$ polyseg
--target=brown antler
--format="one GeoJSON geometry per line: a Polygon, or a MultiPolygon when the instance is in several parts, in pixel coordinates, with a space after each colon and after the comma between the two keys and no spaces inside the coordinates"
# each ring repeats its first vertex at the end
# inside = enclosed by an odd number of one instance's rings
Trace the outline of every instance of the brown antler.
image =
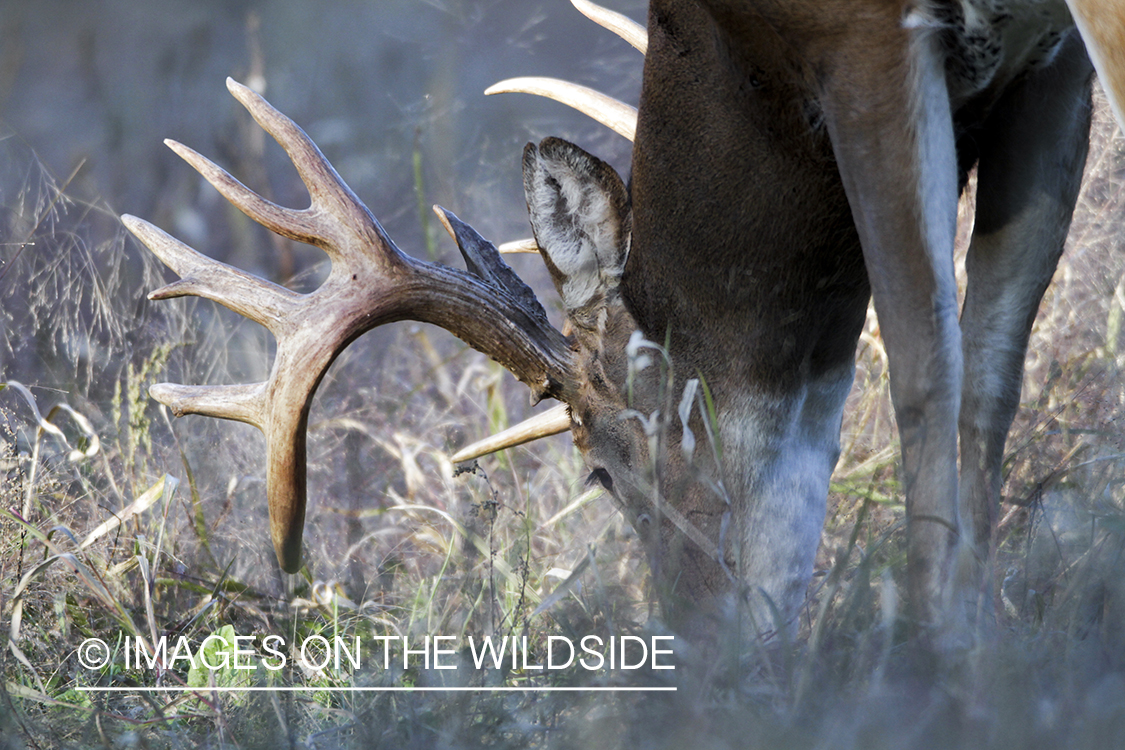
{"type": "Polygon", "coordinates": [[[164,384],[152,386],[151,395],[180,415],[194,413],[246,422],[261,429],[267,440],[267,480],[272,538],[281,567],[290,573],[298,571],[306,498],[305,444],[307,420],[313,394],[331,362],[355,338],[380,324],[409,319],[437,324],[502,364],[532,388],[534,400],[549,396],[566,400],[572,386],[570,350],[561,334],[552,327],[534,295],[501,260],[494,246],[448,212],[444,213],[472,274],[415,259],[399,250],[306,134],[256,93],[228,78],[226,87],[289,154],[312,199],[309,209],[288,209],[261,198],[197,152],[171,140],[165,142],[245,214],[277,234],[322,248],[330,257],[333,269],[322,286],[310,294],[299,294],[202,255],[147,222],[129,215],[121,217],[127,228],[182,278],[148,295],[155,300],[191,295],[209,298],[268,328],[277,340],[277,353],[268,382],[247,385],[195,386],[164,384]]]}

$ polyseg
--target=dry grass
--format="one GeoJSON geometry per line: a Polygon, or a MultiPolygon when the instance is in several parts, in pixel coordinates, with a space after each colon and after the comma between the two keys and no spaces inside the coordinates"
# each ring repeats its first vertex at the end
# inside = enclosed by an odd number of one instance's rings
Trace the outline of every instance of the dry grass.
{"type": "Polygon", "coordinates": [[[335,364],[320,391],[310,427],[310,490],[305,571],[291,580],[278,576],[266,530],[261,437],[247,427],[195,418],[173,422],[144,395],[153,381],[234,382],[263,378],[271,344],[262,330],[204,304],[139,302],[156,278],[151,263],[114,228],[103,243],[90,240],[113,219],[99,204],[77,201],[26,154],[16,154],[35,177],[4,209],[3,239],[30,249],[6,256],[0,368],[0,492],[4,508],[0,553],[4,634],[0,731],[12,747],[339,747],[647,747],[878,748],[882,747],[1077,748],[1115,746],[1125,734],[1125,517],[1121,316],[1125,310],[1120,141],[1101,117],[1071,244],[1035,327],[1021,411],[1009,442],[1008,477],[1000,540],[1001,605],[997,620],[959,664],[923,672],[896,631],[901,505],[885,367],[874,321],[865,334],[817,577],[799,640],[762,654],[726,653],[706,691],[682,676],[675,695],[331,693],[332,686],[429,685],[438,680],[515,685],[604,682],[575,672],[545,678],[519,669],[449,676],[422,669],[365,669],[349,674],[289,666],[275,676],[279,683],[323,690],[300,693],[216,693],[207,686],[243,684],[232,670],[193,675],[182,663],[162,673],[124,666],[121,638],[185,637],[196,647],[214,632],[299,638],[506,634],[527,636],[540,657],[548,635],[658,633],[650,614],[640,547],[607,500],[587,489],[582,463],[565,436],[481,461],[480,471],[456,477],[448,457],[459,445],[526,415],[525,394],[507,374],[443,334],[408,323],[367,336],[335,364]],[[97,671],[80,666],[76,649],[93,636],[115,648],[113,663],[97,671]],[[76,687],[151,685],[201,685],[190,694],[84,693],[76,687]],[[532,614],[556,590],[559,599],[543,613],[532,614]]]}

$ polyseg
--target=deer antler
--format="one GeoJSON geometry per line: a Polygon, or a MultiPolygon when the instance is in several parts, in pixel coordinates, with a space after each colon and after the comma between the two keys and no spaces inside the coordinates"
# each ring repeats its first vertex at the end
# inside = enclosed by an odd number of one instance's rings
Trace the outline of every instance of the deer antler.
{"type": "MultiPolygon", "coordinates": [[[[505,80],[492,85],[484,92],[487,96],[502,93],[524,93],[549,98],[571,107],[585,114],[631,141],[635,139],[637,120],[637,109],[600,92],[578,84],[553,78],[531,77],[520,77],[505,80]]],[[[500,433],[485,438],[463,448],[452,457],[454,462],[466,461],[493,452],[568,430],[570,426],[565,410],[554,410],[534,416],[500,433]]],[[[647,54],[647,32],[643,26],[621,14],[607,9],[587,0],[571,0],[574,7],[594,22],[616,34],[643,54],[647,54]]],[[[499,248],[500,253],[533,253],[540,252],[537,242],[531,238],[504,243],[499,248]]]]}
{"type": "MultiPolygon", "coordinates": [[[[524,93],[547,98],[560,102],[587,115],[631,141],[635,139],[637,109],[598,91],[572,82],[552,78],[536,77],[519,77],[498,82],[485,90],[486,95],[505,93],[524,93]]],[[[570,0],[575,8],[588,18],[619,36],[643,54],[647,54],[647,32],[644,27],[622,14],[607,9],[587,0],[570,0]]],[[[507,252],[524,252],[522,242],[508,244],[507,252]]]]}
{"type": "Polygon", "coordinates": [[[524,93],[543,97],[557,101],[585,114],[631,141],[635,139],[637,109],[589,87],[558,79],[542,77],[518,77],[498,82],[485,90],[485,95],[493,95],[501,93],[524,93]]]}
{"type": "Polygon", "coordinates": [[[277,353],[269,379],[264,383],[216,386],[154,385],[150,394],[179,415],[194,413],[246,422],[261,429],[267,440],[267,480],[272,538],[281,567],[288,572],[298,571],[306,500],[306,428],[311,401],[319,382],[336,356],[355,338],[380,324],[409,319],[437,324],[498,361],[532,388],[534,401],[549,396],[566,400],[573,387],[571,353],[562,335],[551,326],[534,295],[501,260],[494,246],[447,211],[445,216],[472,274],[415,259],[402,253],[308,137],[298,126],[250,89],[227,78],[227,88],[288,153],[310,194],[311,205],[305,210],[286,209],[260,197],[200,154],[174,141],[165,142],[245,214],[277,234],[322,248],[331,258],[332,272],[320,288],[308,294],[299,294],[202,255],[147,222],[128,215],[121,217],[127,228],[182,278],[148,295],[155,300],[191,295],[209,298],[268,328],[277,340],[277,353]]]}
{"type": "Polygon", "coordinates": [[[647,47],[648,39],[645,27],[624,15],[597,5],[589,0],[571,0],[573,6],[584,15],[599,25],[613,32],[643,54],[647,54],[647,47]]]}

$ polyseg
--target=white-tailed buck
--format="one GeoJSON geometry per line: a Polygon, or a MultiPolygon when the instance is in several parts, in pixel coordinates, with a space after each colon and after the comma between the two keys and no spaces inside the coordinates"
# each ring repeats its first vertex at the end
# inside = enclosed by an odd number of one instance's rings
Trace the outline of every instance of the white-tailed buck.
{"type": "Polygon", "coordinates": [[[1125,89],[1122,3],[1049,0],[651,0],[640,113],[610,104],[619,131],[636,137],[629,188],[609,166],[564,141],[550,139],[524,152],[524,177],[532,227],[574,330],[567,338],[552,328],[531,291],[504,265],[494,247],[447,212],[443,218],[464,253],[469,273],[419,261],[400,252],[301,130],[250,90],[228,81],[229,89],[290,154],[312,197],[302,212],[271,205],[184,145],[169,144],[239,208],[276,233],[323,248],[332,258],[332,274],[318,291],[300,295],[204,257],[143,221],[125,216],[127,227],[181,276],[152,299],[199,294],[266,325],[279,341],[272,374],[266,383],[236,386],[155,386],[152,394],[179,414],[198,413],[250,422],[266,433],[272,537],[283,569],[298,569],[305,504],[305,427],[312,395],[331,360],[360,333],[384,323],[411,318],[440,325],[506,366],[539,397],[565,402],[574,439],[592,470],[646,541],[667,617],[679,628],[707,630],[726,602],[746,601],[758,632],[790,622],[803,599],[823,523],[829,478],[837,459],[842,410],[853,378],[855,346],[872,294],[887,352],[901,444],[908,527],[908,591],[916,619],[930,626],[975,600],[987,567],[991,528],[1000,497],[1002,449],[1017,405],[1029,330],[1065,240],[1085,160],[1090,116],[1091,54],[1115,106],[1125,89]],[[977,168],[976,222],[967,261],[969,286],[959,320],[952,258],[959,191],[977,168]]]}

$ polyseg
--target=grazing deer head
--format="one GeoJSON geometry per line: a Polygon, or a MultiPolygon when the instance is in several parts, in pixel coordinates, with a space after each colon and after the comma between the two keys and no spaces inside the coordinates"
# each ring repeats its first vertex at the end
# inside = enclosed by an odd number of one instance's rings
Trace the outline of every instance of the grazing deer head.
{"type": "MultiPolygon", "coordinates": [[[[524,152],[524,179],[532,227],[574,333],[565,338],[551,327],[534,296],[502,262],[494,247],[446,211],[439,213],[461,248],[469,274],[403,255],[299,128],[246,88],[228,81],[229,89],[290,154],[313,201],[298,212],[266,202],[189,148],[169,143],[236,206],[278,234],[322,247],[334,263],[322,288],[301,296],[206,258],[139,219],[124,217],[125,225],[182,277],[151,295],[152,299],[199,294],[266,325],[279,341],[270,381],[250,386],[155,386],[152,394],[179,414],[198,413],[250,422],[267,434],[271,531],[282,568],[298,569],[305,500],[304,435],[310,400],[327,366],[349,342],[376,325],[409,318],[439,324],[510,369],[540,397],[558,398],[594,477],[609,491],[648,544],[667,615],[688,630],[710,621],[732,597],[747,601],[758,632],[791,622],[803,597],[823,521],[828,480],[836,461],[843,404],[852,381],[855,346],[872,293],[888,355],[902,448],[909,540],[909,592],[918,620],[933,625],[966,589],[953,586],[961,549],[974,553],[980,582],[1000,490],[1002,447],[1016,407],[1029,328],[1065,239],[1086,154],[1090,70],[1083,37],[1117,102],[1125,79],[1113,53],[1124,48],[1101,3],[1073,1],[1083,38],[1060,3],[960,0],[829,0],[782,3],[765,0],[651,0],[640,115],[580,90],[565,93],[577,107],[607,109],[616,130],[636,139],[630,190],[607,164],[563,141],[550,139],[524,152]],[[952,259],[958,192],[974,164],[978,170],[977,222],[968,258],[969,288],[959,322],[952,259]]],[[[497,89],[557,92],[553,83],[524,80],[497,89]]]]}

